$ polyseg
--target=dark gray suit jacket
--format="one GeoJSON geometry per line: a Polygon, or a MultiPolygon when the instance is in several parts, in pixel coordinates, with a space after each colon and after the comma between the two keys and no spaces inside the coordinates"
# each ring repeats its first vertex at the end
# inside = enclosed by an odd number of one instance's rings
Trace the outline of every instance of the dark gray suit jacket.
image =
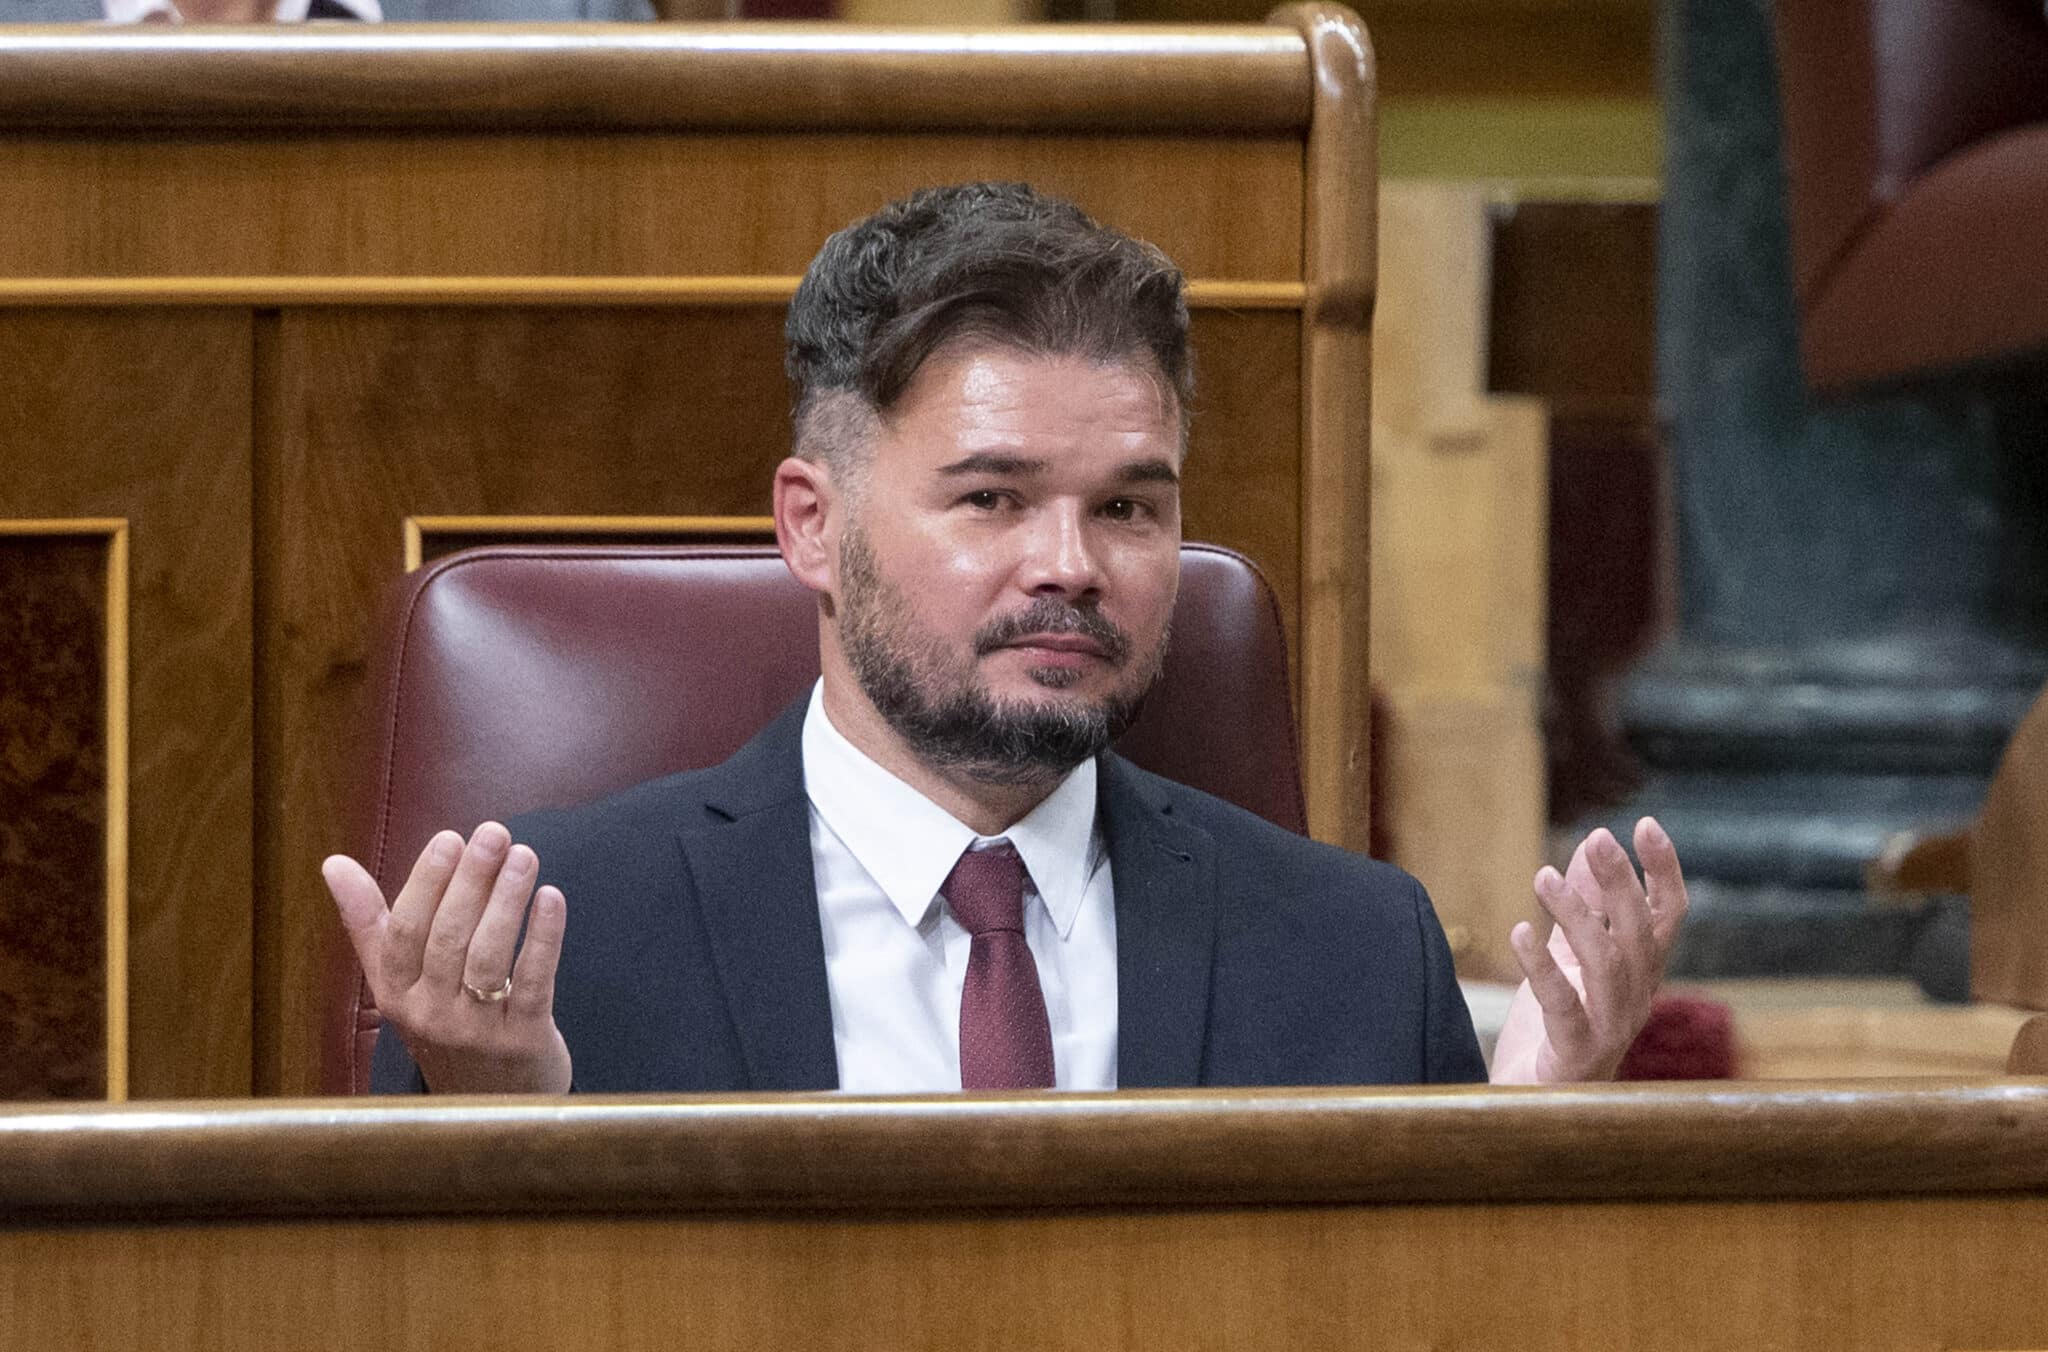
{"type": "MultiPolygon", "coordinates": [[[[1143,771],[1112,753],[1101,757],[1097,807],[1113,869],[1118,965],[1118,1082],[1122,1088],[1232,1085],[1397,1084],[1485,1079],[1484,1066],[1441,930],[1421,885],[1400,870],[1293,834],[1220,800],[1143,771]]],[[[542,879],[563,889],[570,911],[554,1006],[583,1092],[720,1092],[836,1089],[836,1060],[800,753],[806,697],[723,765],[650,782],[585,807],[532,814],[507,823],[542,859],[542,879]]],[[[378,1043],[371,1082],[379,1093],[422,1088],[412,1061],[388,1026],[378,1043]]]]}

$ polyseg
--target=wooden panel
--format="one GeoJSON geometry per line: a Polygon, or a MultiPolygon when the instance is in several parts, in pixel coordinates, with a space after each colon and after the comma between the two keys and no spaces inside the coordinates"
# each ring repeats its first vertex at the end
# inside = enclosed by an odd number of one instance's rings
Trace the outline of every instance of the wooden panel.
{"type": "Polygon", "coordinates": [[[0,1099],[104,1097],[108,1091],[108,924],[126,899],[108,888],[109,778],[108,709],[110,535],[26,533],[0,520],[0,1047],[0,1099]]]}
{"type": "Polygon", "coordinates": [[[1300,277],[1302,150],[1298,138],[904,134],[895,136],[646,133],[635,135],[324,135],[315,154],[302,139],[196,135],[118,138],[16,134],[0,139],[0,175],[8,182],[11,228],[0,236],[0,276],[260,274],[799,274],[828,233],[923,185],[992,176],[1021,179],[1076,200],[1106,220],[1164,248],[1192,276],[1282,281],[1300,277]]]}
{"type": "Polygon", "coordinates": [[[249,1088],[250,706],[250,321],[246,314],[216,311],[21,311],[0,314],[0,504],[3,517],[124,517],[131,523],[132,647],[130,1091],[139,1096],[243,1093],[249,1088]]]}
{"type": "MultiPolygon", "coordinates": [[[[651,513],[752,518],[766,513],[772,469],[790,440],[778,310],[741,307],[664,310],[286,310],[262,366],[268,412],[261,454],[276,484],[261,504],[259,559],[268,578],[258,632],[278,657],[263,668],[265,820],[275,824],[259,846],[258,935],[259,1083],[280,1092],[315,1092],[318,1071],[311,1040],[332,908],[317,879],[317,861],[338,847],[353,786],[351,758],[377,597],[404,565],[399,546],[405,519],[423,516],[644,516],[651,513]]],[[[1291,626],[1299,598],[1299,315],[1287,310],[1201,310],[1194,320],[1204,386],[1190,451],[1186,518],[1189,537],[1220,542],[1252,556],[1273,583],[1291,626]]]]}
{"type": "Polygon", "coordinates": [[[464,549],[499,544],[617,544],[771,545],[775,543],[773,517],[526,516],[458,516],[454,517],[407,517],[403,531],[403,567],[409,572],[430,561],[464,549]]]}
{"type": "Polygon", "coordinates": [[[1738,1084],[1513,1091],[1287,1091],[865,1100],[831,1095],[661,1102],[647,1098],[155,1107],[145,1112],[0,1112],[0,1303],[11,1339],[30,1346],[327,1347],[673,1346],[963,1348],[1517,1347],[1539,1349],[2011,1349],[2047,1347],[2048,1090],[2031,1082],[1975,1081],[1916,1088],[1804,1082],[1773,1093],[1738,1084]]]}
{"type": "Polygon", "coordinates": [[[2033,1197],[1815,1203],[1342,1208],[997,1217],[346,1222],[0,1232],[0,1295],[23,1345],[306,1348],[501,1349],[509,1345],[637,1348],[854,1346],[937,1349],[1485,1347],[1591,1352],[1663,1348],[1740,1352],[1779,1347],[1860,1352],[2037,1348],[2048,1344],[2048,1289],[2038,1280],[2048,1199],[2033,1197]],[[972,1270],[976,1299],[959,1298],[964,1270],[972,1270]]]}
{"type": "Polygon", "coordinates": [[[1191,326],[1199,388],[1184,481],[1184,538],[1223,545],[1250,556],[1274,588],[1289,635],[1297,690],[1301,682],[1299,631],[1302,602],[1302,524],[1298,515],[1302,469],[1299,411],[1302,396],[1301,319],[1299,313],[1196,311],[1191,326]]]}

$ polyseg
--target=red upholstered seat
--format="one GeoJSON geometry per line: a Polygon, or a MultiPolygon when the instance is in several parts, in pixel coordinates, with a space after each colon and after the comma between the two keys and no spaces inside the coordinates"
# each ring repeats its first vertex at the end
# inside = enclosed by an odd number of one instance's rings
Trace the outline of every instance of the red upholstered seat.
{"type": "Polygon", "coordinates": [[[1817,388],[1834,389],[2041,352],[2048,344],[2048,28],[2039,0],[1778,0],[1775,15],[1803,360],[1807,377],[1817,388]]]}
{"type": "MultiPolygon", "coordinates": [[[[721,762],[807,689],[818,675],[815,604],[771,548],[559,547],[480,548],[437,560],[408,578],[387,625],[380,693],[370,713],[364,749],[371,772],[354,849],[391,895],[434,831],[595,798],[650,778],[721,762]]],[[[1271,591],[1246,559],[1218,547],[1190,544],[1182,549],[1182,583],[1166,670],[1120,750],[1144,767],[1219,795],[1292,830],[1305,830],[1282,621],[1271,591]]],[[[336,925],[322,1037],[323,1087],[331,1093],[364,1092],[377,1019],[353,957],[336,925]]]]}

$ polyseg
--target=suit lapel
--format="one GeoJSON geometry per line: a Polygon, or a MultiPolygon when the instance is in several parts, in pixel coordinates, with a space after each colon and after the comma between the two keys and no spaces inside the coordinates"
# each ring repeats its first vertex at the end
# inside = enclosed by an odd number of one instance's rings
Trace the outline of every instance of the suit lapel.
{"type": "Polygon", "coordinates": [[[1112,754],[1102,757],[1099,807],[1112,869],[1116,919],[1118,983],[1118,1085],[1122,1088],[1185,1087],[1199,1083],[1208,1017],[1216,919],[1214,840],[1204,830],[1183,824],[1129,765],[1112,754]]]}
{"type": "Polygon", "coordinates": [[[809,810],[802,777],[801,732],[806,701],[800,702],[720,768],[703,797],[712,819],[682,832],[682,845],[753,1090],[816,1090],[837,1088],[837,1070],[822,933],[809,840],[809,810]]]}

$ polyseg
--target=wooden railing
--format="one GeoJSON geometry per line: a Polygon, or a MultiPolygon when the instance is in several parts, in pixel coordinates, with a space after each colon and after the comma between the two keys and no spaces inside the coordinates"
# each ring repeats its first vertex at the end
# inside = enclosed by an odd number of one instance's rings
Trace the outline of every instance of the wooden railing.
{"type": "Polygon", "coordinates": [[[0,1113],[0,1303],[16,1345],[333,1346],[675,1345],[961,1347],[2014,1348],[2048,1346],[2048,1285],[2037,1280],[2048,1216],[2048,1085],[2023,1081],[1857,1082],[1504,1091],[1271,1090],[1020,1097],[290,1101],[258,1106],[197,1102],[0,1113]]]}

